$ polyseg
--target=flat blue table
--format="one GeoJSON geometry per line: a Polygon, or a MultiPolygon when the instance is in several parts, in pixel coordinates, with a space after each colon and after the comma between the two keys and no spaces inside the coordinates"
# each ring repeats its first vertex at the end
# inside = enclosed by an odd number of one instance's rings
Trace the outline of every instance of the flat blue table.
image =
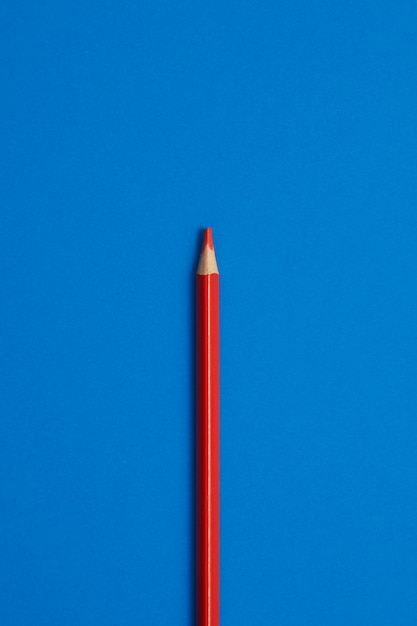
{"type": "Polygon", "coordinates": [[[5,626],[169,626],[194,624],[194,503],[193,276],[201,228],[212,225],[221,277],[221,626],[414,626],[417,622],[417,431],[416,230],[417,226],[416,117],[417,10],[414,1],[284,2],[121,2],[91,0],[67,3],[4,0],[0,9],[1,147],[0,178],[0,482],[0,625],[5,626]]]}

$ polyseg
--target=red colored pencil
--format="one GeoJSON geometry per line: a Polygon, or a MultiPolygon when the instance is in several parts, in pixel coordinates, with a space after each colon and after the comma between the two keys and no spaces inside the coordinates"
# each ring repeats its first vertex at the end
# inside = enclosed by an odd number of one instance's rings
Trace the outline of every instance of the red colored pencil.
{"type": "Polygon", "coordinates": [[[197,547],[197,626],[218,626],[219,622],[219,275],[213,245],[211,228],[207,228],[204,232],[202,247],[196,278],[196,341],[197,353],[196,357],[197,371],[197,441],[197,547]]]}

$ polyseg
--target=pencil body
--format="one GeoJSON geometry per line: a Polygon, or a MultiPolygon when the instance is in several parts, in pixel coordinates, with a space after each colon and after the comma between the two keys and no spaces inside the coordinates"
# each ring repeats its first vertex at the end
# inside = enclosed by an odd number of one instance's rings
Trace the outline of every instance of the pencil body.
{"type": "MultiPolygon", "coordinates": [[[[196,282],[197,378],[197,540],[197,626],[218,626],[219,622],[219,296],[219,278],[216,267],[209,263],[203,269],[200,262],[196,282]],[[205,270],[209,273],[198,273],[205,270]]],[[[204,245],[208,237],[206,253],[210,255],[211,231],[208,235],[206,230],[203,244],[202,257],[205,252],[204,245]]]]}

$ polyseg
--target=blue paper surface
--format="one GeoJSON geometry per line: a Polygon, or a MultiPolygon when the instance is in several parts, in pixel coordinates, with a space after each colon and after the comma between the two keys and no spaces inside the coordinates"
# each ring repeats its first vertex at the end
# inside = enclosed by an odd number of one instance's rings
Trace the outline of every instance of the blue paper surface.
{"type": "Polygon", "coordinates": [[[164,626],[194,624],[193,461],[193,275],[202,227],[212,226],[221,278],[221,626],[414,626],[417,622],[417,360],[416,235],[417,222],[416,119],[417,9],[414,2],[367,1],[199,2],[6,2],[0,8],[1,147],[0,200],[0,377],[0,625],[5,626],[164,626]]]}

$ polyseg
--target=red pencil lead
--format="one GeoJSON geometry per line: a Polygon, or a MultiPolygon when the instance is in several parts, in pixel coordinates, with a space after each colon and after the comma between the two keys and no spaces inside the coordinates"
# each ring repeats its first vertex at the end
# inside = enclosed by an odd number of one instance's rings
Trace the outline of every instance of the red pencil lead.
{"type": "Polygon", "coordinates": [[[202,252],[207,245],[210,249],[214,249],[213,248],[212,229],[213,228],[209,227],[204,230],[202,246],[202,252]]]}

